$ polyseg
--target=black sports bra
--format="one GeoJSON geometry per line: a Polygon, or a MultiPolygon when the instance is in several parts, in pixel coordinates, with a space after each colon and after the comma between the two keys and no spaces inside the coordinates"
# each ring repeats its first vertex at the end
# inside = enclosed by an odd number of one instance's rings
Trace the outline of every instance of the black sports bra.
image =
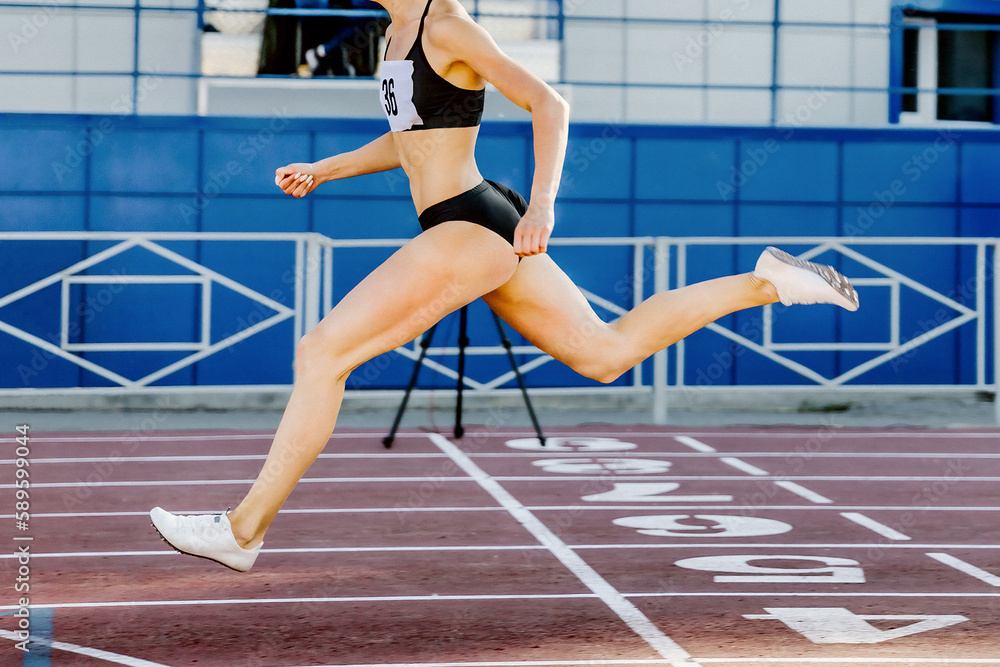
{"type": "Polygon", "coordinates": [[[423,26],[433,0],[429,0],[421,19],[415,43],[404,60],[383,61],[381,72],[381,92],[383,109],[393,132],[446,128],[477,127],[481,122],[485,101],[485,90],[470,90],[457,87],[438,75],[428,63],[422,44],[423,26]]]}

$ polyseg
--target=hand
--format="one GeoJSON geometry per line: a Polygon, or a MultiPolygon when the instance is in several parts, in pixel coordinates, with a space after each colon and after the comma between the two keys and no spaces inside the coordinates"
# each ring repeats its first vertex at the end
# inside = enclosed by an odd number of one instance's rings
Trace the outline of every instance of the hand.
{"type": "Polygon", "coordinates": [[[527,257],[547,252],[547,246],[555,223],[555,219],[553,207],[530,204],[526,213],[516,227],[514,237],[514,250],[516,255],[520,257],[527,257]]]}
{"type": "Polygon", "coordinates": [[[276,170],[275,182],[285,193],[298,198],[302,198],[313,190],[319,185],[313,165],[301,163],[294,163],[276,170]]]}

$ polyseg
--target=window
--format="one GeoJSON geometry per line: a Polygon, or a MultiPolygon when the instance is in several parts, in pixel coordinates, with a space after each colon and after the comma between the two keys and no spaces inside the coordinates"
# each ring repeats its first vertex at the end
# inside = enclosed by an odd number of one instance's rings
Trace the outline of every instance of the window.
{"type": "MultiPolygon", "coordinates": [[[[912,124],[932,124],[938,121],[992,123],[1000,123],[1000,37],[1000,2],[993,4],[998,14],[950,12],[929,12],[909,6],[896,15],[903,25],[894,32],[895,47],[892,79],[894,88],[920,89],[919,91],[895,92],[891,95],[891,121],[912,124]]],[[[937,2],[938,6],[948,6],[948,2],[937,2]]],[[[983,10],[980,2],[975,9],[983,10]]]]}

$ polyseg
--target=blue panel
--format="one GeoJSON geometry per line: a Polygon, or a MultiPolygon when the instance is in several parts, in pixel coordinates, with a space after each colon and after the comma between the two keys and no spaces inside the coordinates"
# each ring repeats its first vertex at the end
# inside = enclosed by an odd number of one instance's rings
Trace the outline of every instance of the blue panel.
{"type": "Polygon", "coordinates": [[[632,236],[629,216],[629,206],[625,204],[575,203],[557,203],[555,212],[556,216],[556,225],[553,233],[554,237],[623,237],[632,236]]]}
{"type": "MultiPolygon", "coordinates": [[[[553,247],[549,253],[553,260],[562,268],[575,284],[623,308],[631,308],[633,268],[633,247],[553,247]]],[[[617,314],[604,311],[602,307],[594,307],[604,319],[617,318],[617,314]]]]}
{"type": "MultiPolygon", "coordinates": [[[[88,352],[80,355],[88,360],[129,379],[138,380],[190,356],[190,352],[88,352]]],[[[190,365],[175,371],[151,386],[188,386],[194,384],[194,371],[190,365]]],[[[109,380],[88,371],[83,371],[81,386],[99,387],[118,386],[109,380]]]]}
{"type": "Polygon", "coordinates": [[[636,196],[640,199],[667,199],[719,201],[733,200],[732,192],[734,177],[735,140],[665,140],[645,139],[636,142],[636,196]]]}
{"type": "Polygon", "coordinates": [[[995,237],[1000,236],[1000,205],[992,207],[962,208],[962,219],[959,234],[966,237],[995,237]]]}
{"type": "Polygon", "coordinates": [[[195,196],[162,197],[95,196],[91,197],[90,226],[93,231],[119,231],[123,232],[136,231],[188,232],[197,231],[197,218],[194,207],[195,196]]]}
{"type": "Polygon", "coordinates": [[[91,187],[96,191],[170,193],[193,193],[196,188],[198,156],[198,135],[192,130],[182,131],[162,129],[144,130],[118,129],[107,137],[106,141],[94,147],[92,162],[91,187]]]}
{"type": "Polygon", "coordinates": [[[272,119],[266,122],[262,119],[261,129],[250,132],[206,132],[204,139],[204,174],[200,190],[208,195],[227,194],[281,194],[274,181],[276,169],[292,163],[308,163],[313,161],[308,134],[300,132],[275,132],[270,129],[276,121],[272,119]]]}
{"type": "Polygon", "coordinates": [[[78,386],[81,372],[79,366],[11,336],[4,332],[0,332],[0,386],[7,388],[33,388],[74,387],[78,386]]]}
{"type": "Polygon", "coordinates": [[[96,127],[89,140],[84,128],[65,130],[52,130],[17,128],[12,130],[0,130],[0,191],[79,191],[84,189],[86,163],[95,142],[103,141],[105,135],[96,127]]]}
{"type": "MultiPolygon", "coordinates": [[[[374,196],[409,196],[409,183],[402,169],[387,172],[367,175],[329,182],[320,186],[317,192],[324,195],[374,196]]],[[[314,160],[320,160],[357,149],[376,139],[378,135],[357,133],[324,133],[316,135],[314,160]]],[[[306,161],[300,157],[297,161],[306,161]]],[[[275,168],[282,166],[277,164],[275,168]]]]}
{"type": "Polygon", "coordinates": [[[81,231],[85,229],[85,200],[83,196],[58,195],[34,196],[18,195],[6,196],[0,195],[0,228],[4,231],[81,231]]]}
{"type": "Polygon", "coordinates": [[[201,232],[281,232],[296,233],[309,231],[309,198],[297,199],[292,197],[276,198],[246,198],[220,198],[209,202],[202,212],[201,232]]]}
{"type": "Polygon", "coordinates": [[[623,138],[612,136],[608,139],[583,137],[570,138],[560,192],[560,197],[592,199],[622,199],[630,197],[631,143],[623,138]]]}
{"type": "Polygon", "coordinates": [[[165,285],[143,284],[116,284],[110,277],[107,283],[75,285],[70,290],[70,312],[77,315],[70,318],[71,327],[76,322],[75,336],[70,336],[70,343],[194,343],[201,340],[200,319],[201,285],[185,284],[165,285]],[[86,304],[93,304],[90,312],[86,308],[86,304]]]}
{"type": "Polygon", "coordinates": [[[515,136],[511,137],[482,137],[478,140],[476,155],[479,168],[485,178],[509,186],[523,195],[526,200],[530,200],[530,180],[531,176],[528,172],[528,149],[531,144],[523,137],[515,136]]]}
{"type": "Polygon", "coordinates": [[[842,232],[845,236],[864,237],[899,236],[953,236],[957,235],[955,209],[951,207],[908,206],[897,204],[887,209],[878,206],[865,208],[853,207],[845,207],[843,214],[843,227],[842,232]],[[862,233],[856,232],[861,227],[862,233]]]}
{"type": "MultiPolygon", "coordinates": [[[[197,363],[197,380],[200,385],[258,384],[291,384],[293,380],[293,357],[294,348],[292,320],[288,320],[221,351],[197,363]]],[[[251,310],[242,321],[237,321],[235,327],[228,326],[221,331],[223,339],[257,323],[260,314],[251,310]]]]}
{"type": "Polygon", "coordinates": [[[962,153],[962,201],[969,203],[1000,203],[1000,144],[994,143],[986,144],[964,143],[962,153]]]}
{"type": "Polygon", "coordinates": [[[403,239],[412,238],[419,234],[421,230],[413,204],[411,200],[331,199],[317,199],[314,204],[315,212],[314,231],[334,238],[349,239],[403,239]]]}
{"type": "Polygon", "coordinates": [[[788,205],[784,206],[747,204],[740,207],[740,235],[765,237],[774,236],[834,236],[838,235],[837,220],[838,208],[831,206],[788,205]]]}
{"type": "MultiPolygon", "coordinates": [[[[239,283],[265,297],[291,308],[295,303],[295,274],[296,243],[292,241],[277,241],[261,242],[254,241],[222,242],[201,242],[199,250],[199,261],[203,266],[239,283]]],[[[246,323],[256,318],[267,319],[276,313],[255,299],[239,294],[217,283],[213,288],[213,308],[219,307],[220,311],[213,314],[213,322],[220,325],[213,328],[213,342],[247,328],[246,323]]]]}
{"type": "Polygon", "coordinates": [[[845,201],[868,202],[889,206],[896,202],[930,202],[953,203],[957,198],[957,150],[951,136],[943,134],[935,139],[924,142],[884,142],[846,143],[844,149],[844,197],[845,201]]]}
{"type": "Polygon", "coordinates": [[[794,201],[837,201],[838,150],[834,143],[781,141],[771,138],[765,140],[747,141],[742,144],[740,168],[740,196],[742,200],[794,201]]]}
{"type": "Polygon", "coordinates": [[[732,206],[713,204],[670,205],[665,204],[637,204],[636,209],[635,235],[642,236],[729,236],[735,234],[732,206]]]}

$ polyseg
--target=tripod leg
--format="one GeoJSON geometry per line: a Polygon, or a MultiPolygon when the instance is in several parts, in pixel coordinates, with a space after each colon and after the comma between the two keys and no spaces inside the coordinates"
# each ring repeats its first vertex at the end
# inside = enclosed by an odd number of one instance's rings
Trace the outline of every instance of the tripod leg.
{"type": "Polygon", "coordinates": [[[462,423],[463,398],[465,363],[465,352],[469,342],[467,335],[467,307],[462,307],[460,314],[460,319],[458,343],[459,344],[458,365],[458,374],[456,408],[456,417],[454,431],[455,438],[462,438],[464,435],[464,427],[462,423]]]}
{"type": "Polygon", "coordinates": [[[501,340],[502,345],[506,351],[516,378],[518,384],[522,393],[529,415],[541,445],[545,447],[546,441],[543,432],[529,397],[526,386],[512,350],[512,344],[505,332],[502,322],[499,317],[491,309],[491,313],[496,323],[501,340]]]}
{"type": "Polygon", "coordinates": [[[415,365],[409,382],[389,433],[382,441],[386,449],[391,448],[408,402],[410,395],[416,384],[419,372],[430,346],[437,325],[436,324],[428,330],[421,343],[421,351],[415,365]]]}

